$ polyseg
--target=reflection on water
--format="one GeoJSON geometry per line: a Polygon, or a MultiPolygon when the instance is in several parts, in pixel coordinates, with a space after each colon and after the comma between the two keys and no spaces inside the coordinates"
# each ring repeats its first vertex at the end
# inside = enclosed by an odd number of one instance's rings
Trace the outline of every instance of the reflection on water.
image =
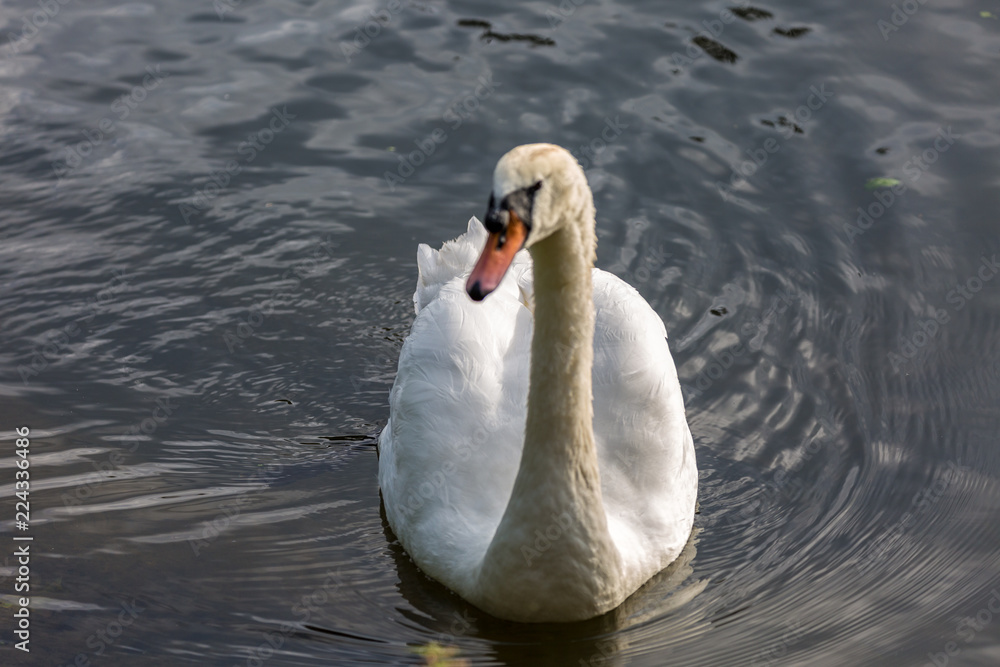
{"type": "Polygon", "coordinates": [[[486,639],[492,644],[490,652],[484,656],[502,664],[520,664],[611,665],[624,664],[630,647],[656,645],[661,634],[684,630],[689,620],[680,617],[680,610],[704,590],[708,582],[694,578],[691,564],[697,552],[694,533],[678,559],[644,586],[641,591],[615,610],[593,620],[568,624],[520,624],[496,619],[476,609],[421,573],[408,557],[387,528],[400,578],[399,591],[418,613],[409,616],[431,639],[429,645],[460,648],[460,656],[475,655],[475,645],[469,642],[470,638],[486,639]]]}
{"type": "MultiPolygon", "coordinates": [[[[96,5],[22,3],[0,8],[3,130],[2,319],[0,430],[13,443],[15,427],[31,428],[31,654],[15,649],[3,623],[3,664],[442,664],[461,665],[996,664],[1000,659],[997,450],[1000,368],[996,165],[1000,154],[995,68],[1000,39],[987,7],[922,5],[904,21],[883,7],[774,6],[648,7],[631,4],[528,4],[490,9],[415,3],[248,3],[96,5]],[[401,344],[412,322],[416,243],[453,239],[485,204],[494,161],[513,144],[560,142],[584,163],[598,207],[599,265],[634,284],[665,319],[702,471],[697,532],[682,558],[612,613],[578,625],[526,627],[489,618],[419,572],[396,542],[380,513],[375,449],[401,344]]],[[[0,556],[0,601],[15,608],[18,564],[11,548],[0,556]]],[[[0,457],[0,492],[13,498],[17,465],[12,448],[0,457]]],[[[16,534],[12,501],[3,531],[16,534]]]]}

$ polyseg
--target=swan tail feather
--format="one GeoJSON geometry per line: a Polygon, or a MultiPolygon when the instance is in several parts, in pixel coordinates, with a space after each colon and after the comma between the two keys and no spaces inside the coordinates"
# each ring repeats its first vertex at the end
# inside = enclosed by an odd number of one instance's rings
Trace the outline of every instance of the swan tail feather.
{"type": "Polygon", "coordinates": [[[485,244],[487,233],[482,223],[474,216],[469,219],[467,232],[453,240],[445,242],[439,251],[425,244],[419,244],[417,253],[418,277],[416,290],[413,297],[415,312],[418,313],[438,296],[441,288],[451,280],[470,271],[485,244]]]}

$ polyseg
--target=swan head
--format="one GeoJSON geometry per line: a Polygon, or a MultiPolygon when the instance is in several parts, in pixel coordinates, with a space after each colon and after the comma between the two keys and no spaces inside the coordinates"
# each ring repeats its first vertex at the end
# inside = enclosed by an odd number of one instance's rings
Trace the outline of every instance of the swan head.
{"type": "Polygon", "coordinates": [[[484,222],[489,235],[486,245],[466,284],[467,292],[473,300],[480,301],[497,287],[519,250],[533,246],[566,225],[588,220],[592,226],[594,213],[593,198],[582,168],[569,151],[552,144],[526,144],[512,149],[500,159],[494,171],[493,185],[484,222]]]}

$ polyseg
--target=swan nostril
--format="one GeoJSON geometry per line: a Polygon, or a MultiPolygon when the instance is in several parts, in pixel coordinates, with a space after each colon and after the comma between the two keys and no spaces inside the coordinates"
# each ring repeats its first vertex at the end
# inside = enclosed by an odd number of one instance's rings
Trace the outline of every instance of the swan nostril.
{"type": "Polygon", "coordinates": [[[486,295],[482,291],[480,281],[476,281],[475,283],[468,287],[467,291],[470,297],[475,301],[482,301],[486,295]]]}

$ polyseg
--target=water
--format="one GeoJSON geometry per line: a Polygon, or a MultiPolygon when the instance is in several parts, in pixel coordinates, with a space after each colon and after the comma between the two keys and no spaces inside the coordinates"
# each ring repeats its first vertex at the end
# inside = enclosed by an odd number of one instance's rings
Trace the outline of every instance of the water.
{"type": "Polygon", "coordinates": [[[972,2],[845,6],[841,3],[522,3],[490,8],[469,3],[218,2],[5,4],[2,11],[2,150],[0,421],[4,535],[30,536],[30,655],[13,647],[17,542],[5,537],[0,585],[3,664],[284,665],[372,664],[729,665],[993,665],[1000,661],[999,389],[998,168],[1000,161],[1000,7],[972,2]],[[380,513],[374,440],[385,419],[397,354],[412,319],[416,243],[452,239],[485,207],[493,164],[510,146],[547,140],[570,147],[587,166],[599,214],[599,265],[634,283],[667,323],[701,467],[699,529],[683,558],[611,615],[577,625],[525,627],[490,619],[420,574],[390,535],[380,513]],[[30,427],[30,526],[16,528],[14,428],[30,427]],[[897,187],[864,188],[871,178],[897,179],[897,187]]]}

